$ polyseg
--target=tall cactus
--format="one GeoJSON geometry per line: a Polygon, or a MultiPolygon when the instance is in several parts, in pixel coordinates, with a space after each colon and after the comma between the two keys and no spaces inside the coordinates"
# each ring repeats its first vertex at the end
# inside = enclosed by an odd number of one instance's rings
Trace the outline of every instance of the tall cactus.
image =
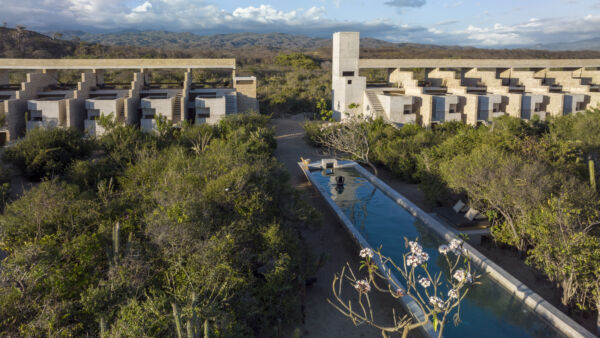
{"type": "Polygon", "coordinates": [[[183,336],[180,318],[179,310],[175,302],[171,302],[173,313],[176,329],[178,338],[182,338],[183,336]]]}
{"type": "Polygon", "coordinates": [[[106,335],[106,322],[104,318],[102,316],[100,319],[100,338],[104,338],[106,335]]]}
{"type": "Polygon", "coordinates": [[[592,189],[595,191],[597,191],[596,183],[595,170],[595,164],[593,160],[594,159],[589,159],[588,163],[589,167],[590,184],[592,189]]]}
{"type": "Polygon", "coordinates": [[[195,336],[193,332],[192,325],[190,320],[187,320],[186,326],[187,336],[188,338],[192,338],[195,337],[195,336]]]}
{"type": "Polygon", "coordinates": [[[119,253],[119,237],[120,223],[117,221],[113,227],[113,231],[112,235],[113,239],[113,254],[115,265],[117,261],[119,253]]]}

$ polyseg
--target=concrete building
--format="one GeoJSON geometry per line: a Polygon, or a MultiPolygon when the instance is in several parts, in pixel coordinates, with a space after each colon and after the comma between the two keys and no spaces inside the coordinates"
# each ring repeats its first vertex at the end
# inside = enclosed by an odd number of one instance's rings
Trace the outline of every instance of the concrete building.
{"type": "Polygon", "coordinates": [[[225,115],[259,110],[256,94],[256,77],[236,77],[236,59],[0,59],[0,114],[4,114],[8,120],[6,138],[14,140],[33,128],[71,127],[86,131],[90,136],[101,135],[104,131],[98,122],[100,115],[111,116],[118,122],[141,126],[142,130],[151,131],[156,127],[156,118],[163,116],[169,121],[177,125],[186,120],[192,123],[216,123],[225,115]],[[210,88],[193,83],[193,71],[202,69],[223,70],[232,72],[228,87],[210,88]],[[168,84],[152,83],[152,70],[185,70],[182,83],[168,84]],[[105,70],[134,70],[130,83],[114,85],[103,82],[105,70]],[[81,82],[69,85],[59,84],[57,80],[57,70],[81,70],[81,82]],[[26,81],[20,84],[10,84],[8,72],[12,70],[28,70],[26,81]]]}
{"type": "Polygon", "coordinates": [[[379,117],[396,124],[416,123],[427,126],[449,121],[460,121],[471,124],[487,123],[494,118],[507,115],[525,119],[541,118],[574,113],[600,105],[600,59],[525,59],[360,59],[359,32],[338,32],[333,35],[332,68],[332,110],[337,121],[352,115],[379,117]],[[368,83],[366,77],[359,74],[362,69],[385,69],[388,75],[387,83],[368,83]],[[424,69],[424,78],[415,79],[414,68],[424,69]]]}

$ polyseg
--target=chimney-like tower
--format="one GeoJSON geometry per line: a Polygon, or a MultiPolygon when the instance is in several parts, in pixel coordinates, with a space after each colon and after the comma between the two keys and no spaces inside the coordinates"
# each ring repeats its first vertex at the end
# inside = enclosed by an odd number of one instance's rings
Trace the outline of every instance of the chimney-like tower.
{"type": "Polygon", "coordinates": [[[363,99],[366,88],[366,77],[359,77],[359,57],[360,37],[358,32],[338,32],[333,34],[332,65],[332,109],[334,113],[334,118],[339,121],[347,116],[346,114],[357,114],[363,111],[363,99]],[[349,109],[350,104],[357,104],[359,108],[349,109]]]}

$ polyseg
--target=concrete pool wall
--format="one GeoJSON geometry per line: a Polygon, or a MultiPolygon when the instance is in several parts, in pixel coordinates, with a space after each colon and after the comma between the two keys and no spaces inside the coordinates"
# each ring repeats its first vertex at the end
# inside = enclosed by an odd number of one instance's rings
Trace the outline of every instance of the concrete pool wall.
{"type": "MultiPolygon", "coordinates": [[[[423,223],[441,237],[448,242],[459,234],[456,230],[447,227],[422,210],[413,203],[384,183],[357,163],[348,161],[340,162],[324,159],[323,164],[319,162],[312,164],[300,162],[298,164],[312,185],[316,187],[356,242],[362,247],[371,247],[367,241],[341,209],[331,198],[324,188],[314,182],[309,173],[310,170],[321,169],[326,167],[345,168],[353,167],[373,185],[423,223]],[[332,163],[328,167],[324,163],[332,163]]],[[[471,261],[490,277],[529,307],[537,315],[568,337],[595,337],[595,336],[533,291],[467,243],[463,246],[468,250],[471,261]]],[[[418,311],[414,312],[418,307],[410,297],[404,297],[402,301],[406,310],[414,314],[418,318],[424,315],[418,311]]],[[[432,336],[437,336],[430,324],[423,333],[432,336]]]]}

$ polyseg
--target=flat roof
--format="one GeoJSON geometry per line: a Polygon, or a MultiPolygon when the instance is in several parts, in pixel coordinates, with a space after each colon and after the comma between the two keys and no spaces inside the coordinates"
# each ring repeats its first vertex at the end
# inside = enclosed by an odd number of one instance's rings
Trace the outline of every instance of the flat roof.
{"type": "Polygon", "coordinates": [[[226,59],[22,59],[0,58],[0,69],[8,69],[12,70],[23,69],[142,69],[185,69],[189,68],[194,69],[236,69],[236,60],[232,58],[226,59]]]}
{"type": "Polygon", "coordinates": [[[558,68],[562,67],[569,68],[600,67],[600,59],[359,59],[359,68],[522,68],[558,68]]]}

